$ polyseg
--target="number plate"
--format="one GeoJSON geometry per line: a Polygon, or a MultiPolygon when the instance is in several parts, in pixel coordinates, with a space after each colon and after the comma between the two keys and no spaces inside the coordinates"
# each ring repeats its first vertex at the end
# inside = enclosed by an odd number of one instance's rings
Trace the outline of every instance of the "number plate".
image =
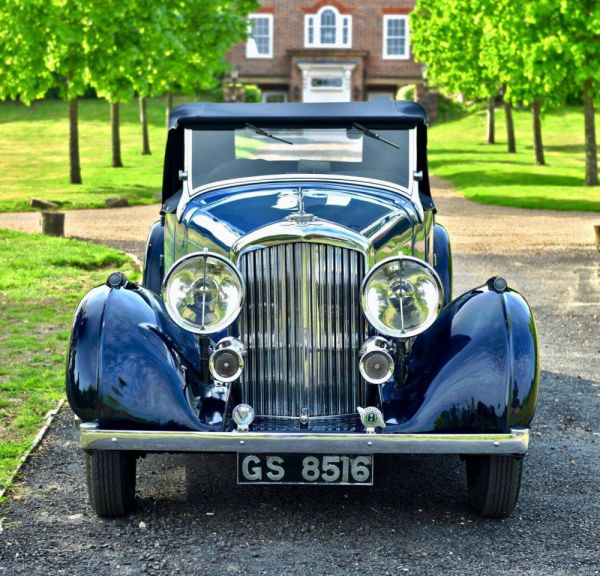
{"type": "Polygon", "coordinates": [[[318,455],[290,453],[282,454],[244,454],[238,453],[238,484],[327,484],[350,485],[373,485],[373,455],[318,455]]]}

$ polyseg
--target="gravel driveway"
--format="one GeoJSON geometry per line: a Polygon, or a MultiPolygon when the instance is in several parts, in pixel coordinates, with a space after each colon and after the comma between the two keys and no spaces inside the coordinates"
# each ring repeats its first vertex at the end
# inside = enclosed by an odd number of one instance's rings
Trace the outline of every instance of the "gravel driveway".
{"type": "MultiPolygon", "coordinates": [[[[541,342],[542,374],[541,397],[524,474],[520,502],[512,518],[500,521],[484,520],[471,513],[465,503],[464,470],[455,457],[381,457],[376,464],[376,484],[373,488],[236,486],[233,456],[149,456],[139,464],[139,511],[125,519],[99,521],[87,504],[84,485],[84,468],[71,413],[66,409],[58,416],[46,440],[28,464],[9,503],[0,515],[4,517],[0,537],[0,574],[53,575],[91,573],[95,575],[172,574],[433,574],[600,574],[600,314],[599,259],[593,245],[592,223],[600,223],[599,215],[518,210],[470,204],[437,181],[436,198],[442,222],[446,223],[454,239],[456,294],[500,272],[530,300],[536,316],[541,342]]],[[[101,240],[138,253],[143,249],[146,231],[157,212],[151,207],[69,213],[66,220],[69,234],[101,240]]],[[[0,226],[20,226],[33,216],[0,215],[0,226]]]]}

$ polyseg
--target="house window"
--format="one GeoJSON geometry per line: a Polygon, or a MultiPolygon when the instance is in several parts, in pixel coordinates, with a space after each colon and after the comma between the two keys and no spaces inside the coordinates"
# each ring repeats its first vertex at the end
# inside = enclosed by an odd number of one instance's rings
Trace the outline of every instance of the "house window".
{"type": "Polygon", "coordinates": [[[333,6],[325,6],[313,15],[307,15],[305,18],[305,47],[315,47],[350,48],[352,43],[351,32],[351,16],[343,15],[333,6]]]}
{"type": "Polygon", "coordinates": [[[384,16],[383,28],[384,26],[383,45],[383,57],[387,59],[409,59],[409,38],[408,15],[384,16]]]}
{"type": "Polygon", "coordinates": [[[288,101],[288,96],[287,92],[279,91],[262,91],[262,102],[267,103],[283,103],[288,101]]]}
{"type": "Polygon", "coordinates": [[[249,16],[249,37],[246,46],[246,56],[249,58],[273,58],[273,18],[272,14],[257,14],[249,16]]]}

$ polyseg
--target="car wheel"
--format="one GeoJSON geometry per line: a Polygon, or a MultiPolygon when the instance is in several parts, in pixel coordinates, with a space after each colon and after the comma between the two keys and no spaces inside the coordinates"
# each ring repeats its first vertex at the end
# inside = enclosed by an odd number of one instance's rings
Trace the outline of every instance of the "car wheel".
{"type": "Polygon", "coordinates": [[[97,515],[101,517],[113,517],[125,515],[134,508],[135,501],[136,467],[136,453],[121,451],[104,451],[100,450],[86,453],[87,488],[90,502],[97,515]]]}
{"type": "Polygon", "coordinates": [[[466,460],[467,482],[470,502],[473,508],[483,516],[491,518],[502,518],[511,514],[517,502],[521,481],[523,462],[523,457],[507,456],[468,456],[466,460]]]}

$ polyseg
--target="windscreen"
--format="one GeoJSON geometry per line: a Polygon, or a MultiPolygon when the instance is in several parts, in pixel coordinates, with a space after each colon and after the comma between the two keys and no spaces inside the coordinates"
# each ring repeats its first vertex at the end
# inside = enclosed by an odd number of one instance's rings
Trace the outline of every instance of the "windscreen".
{"type": "Polygon", "coordinates": [[[354,176],[388,181],[408,188],[409,180],[409,129],[373,130],[363,126],[348,128],[283,128],[271,129],[247,124],[246,128],[226,130],[188,130],[186,145],[192,148],[187,152],[188,164],[187,168],[191,175],[192,189],[223,180],[280,174],[318,174],[354,176]]]}

